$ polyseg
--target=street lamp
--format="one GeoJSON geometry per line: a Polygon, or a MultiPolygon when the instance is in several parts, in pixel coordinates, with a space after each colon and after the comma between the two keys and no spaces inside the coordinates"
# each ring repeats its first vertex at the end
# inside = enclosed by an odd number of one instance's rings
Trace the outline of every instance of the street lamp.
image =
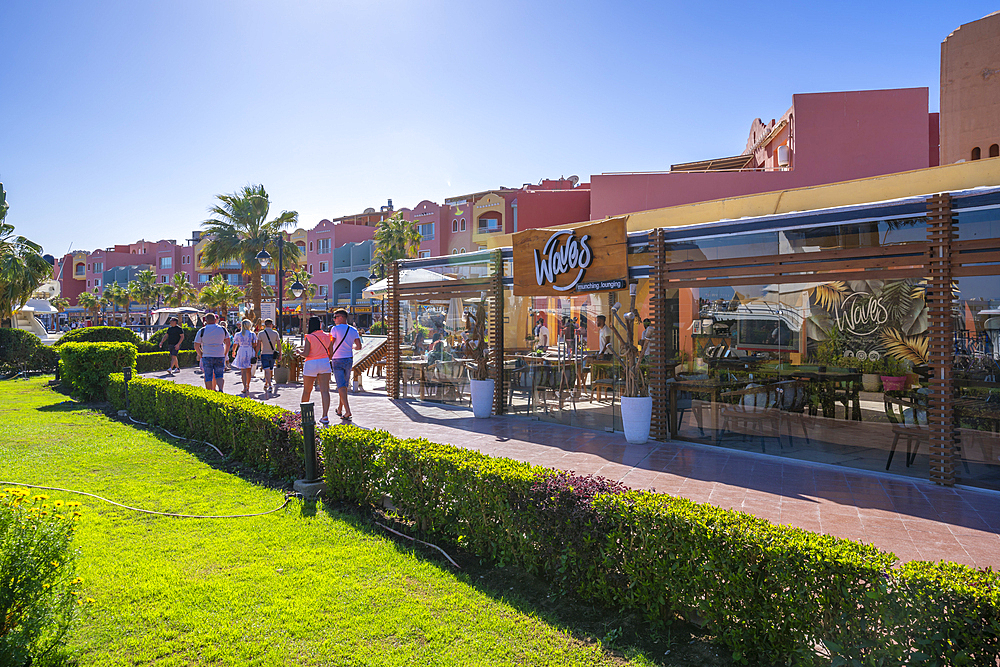
{"type": "Polygon", "coordinates": [[[328,325],[329,305],[329,301],[328,294],[325,294],[324,297],[325,308],[324,321],[324,328],[328,325]]]}
{"type": "MultiPolygon", "coordinates": [[[[380,311],[380,317],[383,324],[383,334],[387,336],[388,332],[384,311],[384,292],[381,300],[380,311]]],[[[372,273],[369,276],[369,287],[379,279],[373,267],[372,273]]],[[[373,326],[374,324],[374,316],[373,319],[373,326]]]]}
{"type": "MultiPolygon", "coordinates": [[[[283,244],[284,240],[283,235],[279,233],[278,238],[278,267],[276,280],[277,292],[277,324],[280,337],[283,331],[282,323],[283,303],[283,244]]],[[[266,270],[271,260],[271,255],[267,252],[266,247],[256,255],[256,258],[262,268],[266,270]]],[[[265,239],[265,247],[267,242],[265,239]]]]}

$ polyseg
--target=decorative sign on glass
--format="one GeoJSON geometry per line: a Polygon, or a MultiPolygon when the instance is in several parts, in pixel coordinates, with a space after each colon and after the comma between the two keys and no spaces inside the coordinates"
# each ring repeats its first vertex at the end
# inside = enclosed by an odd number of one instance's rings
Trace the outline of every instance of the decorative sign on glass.
{"type": "Polygon", "coordinates": [[[558,296],[583,291],[623,289],[628,275],[625,218],[621,217],[574,229],[532,229],[513,235],[514,294],[519,296],[544,295],[558,296]]]}

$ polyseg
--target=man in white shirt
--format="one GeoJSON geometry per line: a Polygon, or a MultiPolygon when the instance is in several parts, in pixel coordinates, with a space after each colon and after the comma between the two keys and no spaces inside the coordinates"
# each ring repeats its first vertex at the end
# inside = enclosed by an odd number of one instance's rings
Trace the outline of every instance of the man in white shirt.
{"type": "Polygon", "coordinates": [[[643,321],[644,330],[642,334],[640,357],[643,358],[647,357],[651,351],[651,343],[654,330],[651,319],[646,317],[643,321]]]}
{"type": "Polygon", "coordinates": [[[207,313],[204,318],[205,326],[196,334],[194,345],[197,354],[201,362],[206,389],[222,392],[224,383],[224,373],[231,340],[228,331],[223,327],[216,324],[216,317],[214,313],[207,313]]]}
{"type": "Polygon", "coordinates": [[[332,350],[332,368],[337,387],[339,399],[339,405],[336,412],[344,421],[351,421],[352,415],[348,400],[348,394],[350,375],[353,364],[353,351],[362,349],[362,339],[357,329],[347,324],[348,314],[346,310],[339,309],[334,312],[334,326],[330,331],[332,350]]]}
{"type": "Polygon", "coordinates": [[[543,319],[539,318],[536,330],[537,348],[543,350],[547,349],[549,342],[549,331],[543,319]]]}
{"type": "Polygon", "coordinates": [[[610,328],[607,324],[605,315],[597,315],[596,320],[596,325],[599,331],[599,337],[598,356],[605,358],[611,358],[613,351],[612,342],[613,334],[610,328]]]}

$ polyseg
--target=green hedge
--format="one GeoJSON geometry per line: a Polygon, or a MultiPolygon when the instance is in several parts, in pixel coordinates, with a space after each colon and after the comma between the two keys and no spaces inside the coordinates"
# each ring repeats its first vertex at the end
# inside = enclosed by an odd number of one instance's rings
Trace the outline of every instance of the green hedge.
{"type": "Polygon", "coordinates": [[[115,342],[111,343],[76,343],[70,342],[59,346],[61,379],[71,387],[73,395],[85,401],[102,401],[108,398],[108,375],[119,371],[126,366],[135,369],[137,355],[136,347],[130,343],[115,342]]]}
{"type": "MultiPolygon", "coordinates": [[[[197,332],[196,328],[181,325],[184,335],[184,339],[181,345],[181,350],[194,350],[194,338],[197,332]]],[[[156,346],[159,350],[159,345],[169,328],[163,328],[152,333],[149,337],[149,344],[156,346]]]]}
{"type": "MultiPolygon", "coordinates": [[[[290,413],[282,408],[235,396],[196,387],[150,378],[134,378],[128,383],[129,409],[132,418],[160,426],[178,436],[206,441],[216,446],[229,458],[289,479],[303,478],[304,474],[302,438],[300,433],[282,430],[277,422],[290,413]]],[[[109,400],[116,409],[125,409],[125,383],[122,373],[116,373],[107,378],[109,400]]]]}
{"type": "Polygon", "coordinates": [[[54,371],[58,363],[58,353],[52,348],[44,345],[38,336],[28,331],[11,328],[0,328],[0,373],[5,373],[27,371],[54,371]]]}
{"type": "Polygon", "coordinates": [[[677,616],[701,623],[731,649],[737,662],[808,664],[820,657],[816,647],[826,647],[834,665],[995,665],[1000,649],[1000,575],[955,564],[908,563],[899,567],[896,557],[867,545],[767,522],[746,514],[660,494],[622,490],[611,480],[575,476],[422,440],[400,440],[385,432],[340,425],[320,432],[328,490],[332,497],[372,503],[387,495],[400,514],[437,539],[450,541],[501,564],[514,564],[546,575],[564,589],[609,606],[636,610],[654,625],[668,624],[677,616]]]}
{"type": "Polygon", "coordinates": [[[122,342],[134,344],[138,351],[145,353],[159,351],[157,347],[148,342],[142,340],[133,330],[123,327],[101,326],[92,326],[72,330],[66,333],[55,343],[56,347],[72,342],[122,342]]]}
{"type": "MultiPolygon", "coordinates": [[[[169,367],[170,359],[168,350],[163,352],[139,353],[137,359],[136,372],[140,374],[167,370],[169,367]]],[[[192,350],[186,350],[182,349],[178,355],[178,363],[181,368],[188,367],[197,365],[197,354],[192,350]]]]}

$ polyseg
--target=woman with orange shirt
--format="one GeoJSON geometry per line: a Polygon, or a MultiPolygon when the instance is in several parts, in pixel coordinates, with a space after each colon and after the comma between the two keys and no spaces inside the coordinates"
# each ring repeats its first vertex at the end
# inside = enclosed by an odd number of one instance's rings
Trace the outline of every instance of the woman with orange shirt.
{"type": "Polygon", "coordinates": [[[305,337],[303,376],[303,391],[301,402],[308,403],[314,383],[318,388],[321,395],[323,411],[319,423],[323,425],[329,425],[328,413],[330,404],[330,382],[332,370],[330,360],[332,353],[331,348],[331,337],[323,331],[320,317],[311,317],[308,324],[308,333],[305,337]]]}

